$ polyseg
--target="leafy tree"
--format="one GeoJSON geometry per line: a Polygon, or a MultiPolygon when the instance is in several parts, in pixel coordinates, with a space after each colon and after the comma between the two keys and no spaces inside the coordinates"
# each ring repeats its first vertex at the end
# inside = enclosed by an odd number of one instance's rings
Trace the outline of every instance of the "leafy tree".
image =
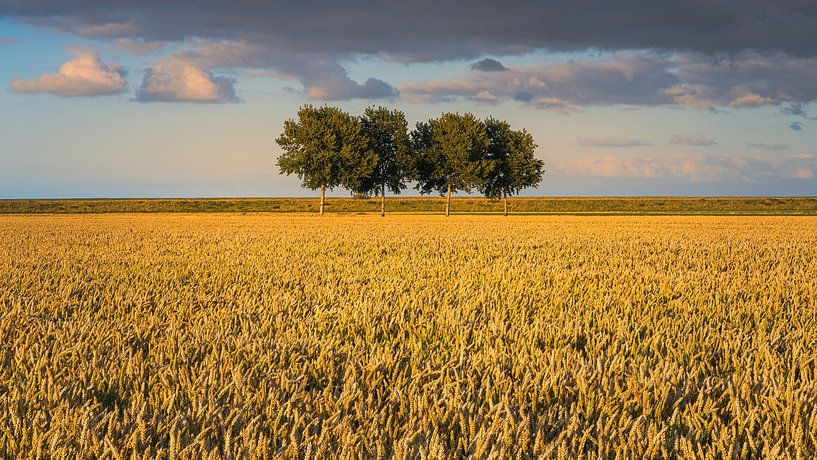
{"type": "Polygon", "coordinates": [[[472,188],[479,185],[481,178],[489,174],[492,163],[485,160],[488,146],[488,140],[483,123],[471,114],[444,113],[441,117],[417,124],[411,136],[414,157],[412,178],[417,181],[417,188],[423,195],[436,191],[442,196],[447,194],[446,207],[446,216],[450,215],[451,194],[461,190],[470,192],[472,188]]]}
{"type": "Polygon", "coordinates": [[[479,187],[481,193],[490,198],[503,198],[504,204],[504,215],[508,216],[508,197],[517,194],[524,188],[537,186],[541,180],[543,172],[544,162],[535,158],[534,153],[537,146],[531,134],[524,130],[512,130],[508,123],[491,117],[484,122],[488,143],[487,159],[493,165],[483,179],[479,187]]]}
{"type": "Polygon", "coordinates": [[[408,164],[411,147],[408,131],[408,127],[404,113],[396,109],[390,110],[385,107],[368,107],[360,119],[361,126],[368,143],[368,149],[376,155],[377,163],[371,174],[354,178],[358,181],[350,187],[356,193],[367,196],[381,196],[381,216],[385,216],[385,195],[387,189],[396,194],[400,194],[406,186],[408,164]]]}
{"type": "Polygon", "coordinates": [[[275,140],[285,153],[278,157],[277,163],[281,172],[287,174],[296,174],[302,181],[302,185],[312,190],[321,189],[320,213],[324,215],[325,205],[325,190],[340,186],[351,188],[356,184],[357,178],[371,174],[377,163],[377,157],[370,151],[359,120],[338,108],[329,106],[315,107],[311,105],[305,105],[298,110],[297,121],[292,119],[285,121],[283,133],[275,140]]]}

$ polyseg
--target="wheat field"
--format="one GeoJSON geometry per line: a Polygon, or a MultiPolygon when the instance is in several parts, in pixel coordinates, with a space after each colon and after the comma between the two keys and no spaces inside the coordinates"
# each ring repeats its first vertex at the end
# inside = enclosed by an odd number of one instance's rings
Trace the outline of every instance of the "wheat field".
{"type": "Polygon", "coordinates": [[[0,458],[592,458],[814,458],[817,451],[817,217],[595,217],[391,216],[197,215],[3,216],[0,224],[0,458]]]}

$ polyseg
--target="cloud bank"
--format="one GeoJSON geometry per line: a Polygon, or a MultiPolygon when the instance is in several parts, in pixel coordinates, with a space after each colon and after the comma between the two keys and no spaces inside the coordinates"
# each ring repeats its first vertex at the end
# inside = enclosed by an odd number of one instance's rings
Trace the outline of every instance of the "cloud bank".
{"type": "Polygon", "coordinates": [[[127,90],[127,84],[125,80],[125,70],[122,66],[103,63],[95,52],[82,49],[72,49],[74,57],[65,63],[53,74],[44,74],[36,78],[28,80],[20,78],[13,79],[8,86],[9,91],[21,93],[48,93],[63,97],[79,97],[121,94],[127,90]]]}
{"type": "Polygon", "coordinates": [[[500,4],[487,0],[430,2],[408,2],[395,0],[335,2],[324,0],[297,3],[255,2],[251,8],[238,8],[227,0],[194,1],[184,0],[147,1],[59,0],[0,0],[0,15],[79,36],[116,42],[131,53],[149,54],[169,42],[200,49],[199,43],[252,50],[208,65],[195,61],[192,65],[203,72],[262,69],[300,82],[309,98],[324,100],[395,98],[401,92],[413,100],[448,100],[459,97],[485,102],[515,100],[540,109],[570,114],[587,105],[653,105],[672,104],[706,108],[714,106],[736,108],[778,104],[795,110],[815,100],[814,78],[817,73],[817,4],[800,0],[671,0],[663,3],[650,0],[552,0],[541,2],[514,0],[500,4]],[[363,55],[395,62],[435,62],[479,59],[472,67],[479,75],[467,75],[461,85],[451,81],[415,83],[397,89],[375,76],[359,81],[351,81],[341,63],[363,55]],[[483,57],[517,55],[539,50],[637,53],[635,57],[615,57],[589,62],[550,64],[508,70],[500,61],[483,57]]]}
{"type": "Polygon", "coordinates": [[[550,168],[555,175],[572,176],[637,179],[681,179],[692,182],[748,183],[774,179],[804,179],[813,180],[817,175],[817,154],[794,154],[782,156],[721,156],[697,154],[682,154],[670,156],[623,157],[610,155],[600,156],[587,156],[575,159],[552,162],[550,168]]]}
{"type": "Polygon", "coordinates": [[[414,2],[396,0],[335,2],[328,0],[294,3],[256,2],[249,8],[238,8],[228,0],[191,1],[187,0],[122,0],[115,2],[103,0],[40,0],[36,1],[0,0],[0,14],[15,17],[89,37],[142,37],[147,39],[180,41],[192,37],[211,39],[233,38],[254,43],[266,43],[297,52],[328,53],[335,55],[376,54],[403,61],[435,61],[524,52],[536,49],[565,50],[599,49],[604,50],[652,49],[701,52],[706,54],[729,53],[750,49],[782,52],[796,56],[817,56],[817,5],[803,0],[724,0],[720,1],[676,0],[657,2],[650,0],[551,0],[540,2],[510,0],[500,5],[491,0],[414,2]]]}
{"type": "Polygon", "coordinates": [[[728,59],[717,60],[707,56],[686,54],[673,57],[664,57],[654,54],[640,54],[515,67],[503,72],[472,72],[456,78],[403,84],[398,88],[407,99],[415,101],[446,101],[458,98],[473,98],[481,93],[490,93],[497,100],[517,101],[534,108],[564,112],[590,106],[628,105],[635,106],[669,106],[676,105],[704,109],[716,107],[735,108],[766,106],[781,106],[803,111],[803,106],[817,101],[817,87],[812,82],[817,80],[817,58],[791,58],[780,54],[762,55],[747,51],[728,59]]]}

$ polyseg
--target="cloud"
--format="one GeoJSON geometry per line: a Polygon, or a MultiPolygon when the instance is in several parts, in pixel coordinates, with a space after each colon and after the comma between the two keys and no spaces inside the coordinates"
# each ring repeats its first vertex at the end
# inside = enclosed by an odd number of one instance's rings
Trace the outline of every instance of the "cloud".
{"type": "Polygon", "coordinates": [[[369,78],[362,84],[352,81],[344,72],[328,78],[305,79],[301,81],[304,85],[306,95],[312,99],[326,101],[357,99],[392,99],[398,97],[399,93],[396,89],[384,81],[376,78],[369,78]]]}
{"type": "Polygon", "coordinates": [[[794,122],[789,125],[790,129],[794,130],[795,131],[802,131],[803,129],[803,124],[799,122],[794,122]]]}
{"type": "Polygon", "coordinates": [[[661,92],[678,84],[677,78],[668,70],[664,60],[653,56],[628,56],[610,59],[552,63],[514,68],[501,72],[480,72],[453,79],[402,84],[398,88],[402,95],[412,101],[438,101],[461,97],[470,98],[482,91],[488,91],[499,99],[512,99],[532,107],[550,109],[556,104],[562,109],[570,107],[575,111],[575,106],[627,104],[644,105],[673,104],[672,96],[661,92]]]}
{"type": "Polygon", "coordinates": [[[623,138],[614,137],[604,138],[591,138],[584,137],[576,139],[578,145],[593,147],[625,147],[648,146],[653,145],[649,142],[641,139],[623,138]]]}
{"type": "Polygon", "coordinates": [[[489,58],[485,58],[476,62],[475,62],[470,65],[471,70],[478,71],[488,72],[499,71],[507,71],[508,69],[500,62],[496,60],[489,58]]]}
{"type": "Polygon", "coordinates": [[[41,0],[36,2],[10,1],[0,2],[0,16],[9,16],[74,32],[107,36],[141,37],[152,40],[182,41],[189,38],[256,40],[276,44],[283,49],[311,53],[330,53],[335,55],[380,54],[403,60],[436,61],[525,52],[537,49],[564,50],[617,50],[650,49],[701,52],[705,54],[732,53],[744,50],[779,51],[798,56],[817,56],[817,10],[811,2],[794,0],[700,1],[655,2],[651,0],[553,0],[546,2],[513,1],[501,4],[488,0],[432,2],[364,1],[333,2],[326,0],[282,4],[278,2],[255,3],[252,8],[235,8],[233,2],[221,0],[191,3],[187,0],[169,0],[161,2],[112,2],[104,0],[41,0]]]}
{"type": "Polygon", "coordinates": [[[643,106],[679,105],[702,109],[725,108],[748,108],[762,106],[777,106],[793,111],[817,100],[817,87],[810,82],[817,81],[817,58],[791,58],[777,54],[746,53],[720,60],[698,54],[682,54],[670,58],[650,53],[637,54],[515,67],[503,72],[479,72],[445,80],[406,83],[398,87],[407,99],[415,101],[447,101],[458,98],[471,98],[483,91],[491,92],[499,101],[512,100],[537,108],[551,108],[536,101],[556,99],[565,107],[624,105],[643,106]]]}
{"type": "Polygon", "coordinates": [[[169,42],[155,41],[148,41],[141,39],[122,38],[114,41],[114,44],[123,51],[131,54],[140,55],[146,55],[160,50],[168,46],[169,42]]]}
{"type": "Polygon", "coordinates": [[[62,65],[55,74],[44,74],[36,78],[28,80],[15,78],[7,85],[10,91],[21,93],[48,93],[63,97],[78,97],[120,94],[127,90],[124,67],[113,64],[106,64],[101,61],[98,54],[90,50],[76,48],[71,51],[74,57],[62,65]]]}
{"type": "Polygon", "coordinates": [[[786,150],[791,147],[787,144],[775,143],[771,144],[767,143],[747,143],[746,145],[749,147],[773,151],[786,150]]]}
{"type": "Polygon", "coordinates": [[[133,21],[128,21],[124,22],[110,22],[94,24],[88,24],[82,25],[74,29],[73,32],[81,36],[91,38],[107,38],[132,36],[138,34],[138,30],[133,21]]]}
{"type": "Polygon", "coordinates": [[[20,43],[20,40],[16,38],[8,38],[0,37],[0,46],[14,45],[20,43]]]}
{"type": "Polygon", "coordinates": [[[210,72],[202,69],[192,63],[171,59],[167,59],[156,64],[146,71],[140,87],[137,91],[135,100],[139,102],[183,102],[206,103],[220,103],[241,102],[234,90],[235,79],[215,76],[210,72]]]}
{"type": "Polygon", "coordinates": [[[551,162],[551,169],[555,175],[593,177],[640,179],[679,179],[691,182],[711,182],[744,183],[757,182],[773,179],[814,179],[817,174],[817,154],[794,154],[781,157],[775,156],[722,156],[695,154],[680,154],[669,156],[625,157],[608,155],[604,156],[587,156],[575,159],[551,162]]]}
{"type": "Polygon", "coordinates": [[[130,53],[149,53],[153,43],[168,42],[197,47],[198,41],[238,43],[256,50],[244,60],[232,58],[232,65],[198,66],[201,70],[271,70],[301,82],[306,95],[323,100],[396,97],[398,90],[375,76],[361,82],[350,79],[341,63],[364,56],[399,62],[430,62],[476,60],[475,70],[500,70],[506,66],[485,56],[519,55],[539,50],[621,52],[612,58],[542,65],[497,72],[481,72],[461,78],[473,88],[451,88],[451,82],[428,82],[398,88],[407,98],[432,100],[477,99],[487,91],[499,102],[513,99],[536,108],[569,114],[587,105],[683,105],[702,108],[723,107],[740,108],[777,105],[784,109],[817,101],[817,87],[811,84],[817,76],[817,10],[811,2],[794,0],[748,0],[656,2],[652,0],[552,0],[544,3],[515,0],[503,5],[487,0],[431,2],[367,1],[332,2],[325,0],[298,3],[260,2],[249,8],[237,8],[228,0],[146,2],[91,0],[0,1],[0,15],[84,37],[111,40],[132,40],[130,53]]]}
{"type": "MultiPolygon", "coordinates": [[[[376,78],[370,78],[361,83],[352,80],[345,69],[330,58],[320,58],[278,50],[271,50],[245,42],[197,40],[189,48],[178,51],[158,62],[157,66],[177,69],[184,66],[192,67],[209,74],[220,70],[243,69],[248,76],[265,76],[297,81],[302,85],[304,94],[311,99],[322,101],[330,101],[356,99],[393,99],[399,97],[398,90],[384,81],[376,78]]],[[[234,81],[230,81],[228,89],[225,82],[226,97],[233,92],[234,81]]]]}
{"type": "Polygon", "coordinates": [[[713,138],[709,136],[692,134],[677,134],[672,136],[669,142],[672,145],[697,146],[706,146],[717,145],[717,141],[713,138]]]}

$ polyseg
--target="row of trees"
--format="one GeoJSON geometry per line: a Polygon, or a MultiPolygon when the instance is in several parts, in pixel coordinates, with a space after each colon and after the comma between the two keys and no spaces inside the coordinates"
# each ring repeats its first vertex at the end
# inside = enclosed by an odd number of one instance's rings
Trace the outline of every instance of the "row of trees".
{"type": "Polygon", "coordinates": [[[381,215],[385,215],[385,195],[387,191],[398,194],[414,181],[421,194],[439,193],[447,196],[445,212],[449,216],[451,195],[459,191],[471,192],[475,189],[490,199],[504,199],[505,215],[508,215],[508,197],[519,193],[521,189],[538,185],[543,175],[543,162],[533,156],[537,145],[526,130],[512,130],[508,123],[491,117],[481,121],[472,114],[444,113],[438,118],[418,123],[410,133],[404,112],[384,107],[368,107],[360,118],[353,116],[336,107],[305,105],[299,109],[296,120],[285,121],[283,132],[276,140],[284,152],[278,159],[279,170],[287,175],[296,174],[307,188],[321,191],[320,213],[325,213],[325,190],[343,186],[358,196],[381,196],[381,215]]]}

